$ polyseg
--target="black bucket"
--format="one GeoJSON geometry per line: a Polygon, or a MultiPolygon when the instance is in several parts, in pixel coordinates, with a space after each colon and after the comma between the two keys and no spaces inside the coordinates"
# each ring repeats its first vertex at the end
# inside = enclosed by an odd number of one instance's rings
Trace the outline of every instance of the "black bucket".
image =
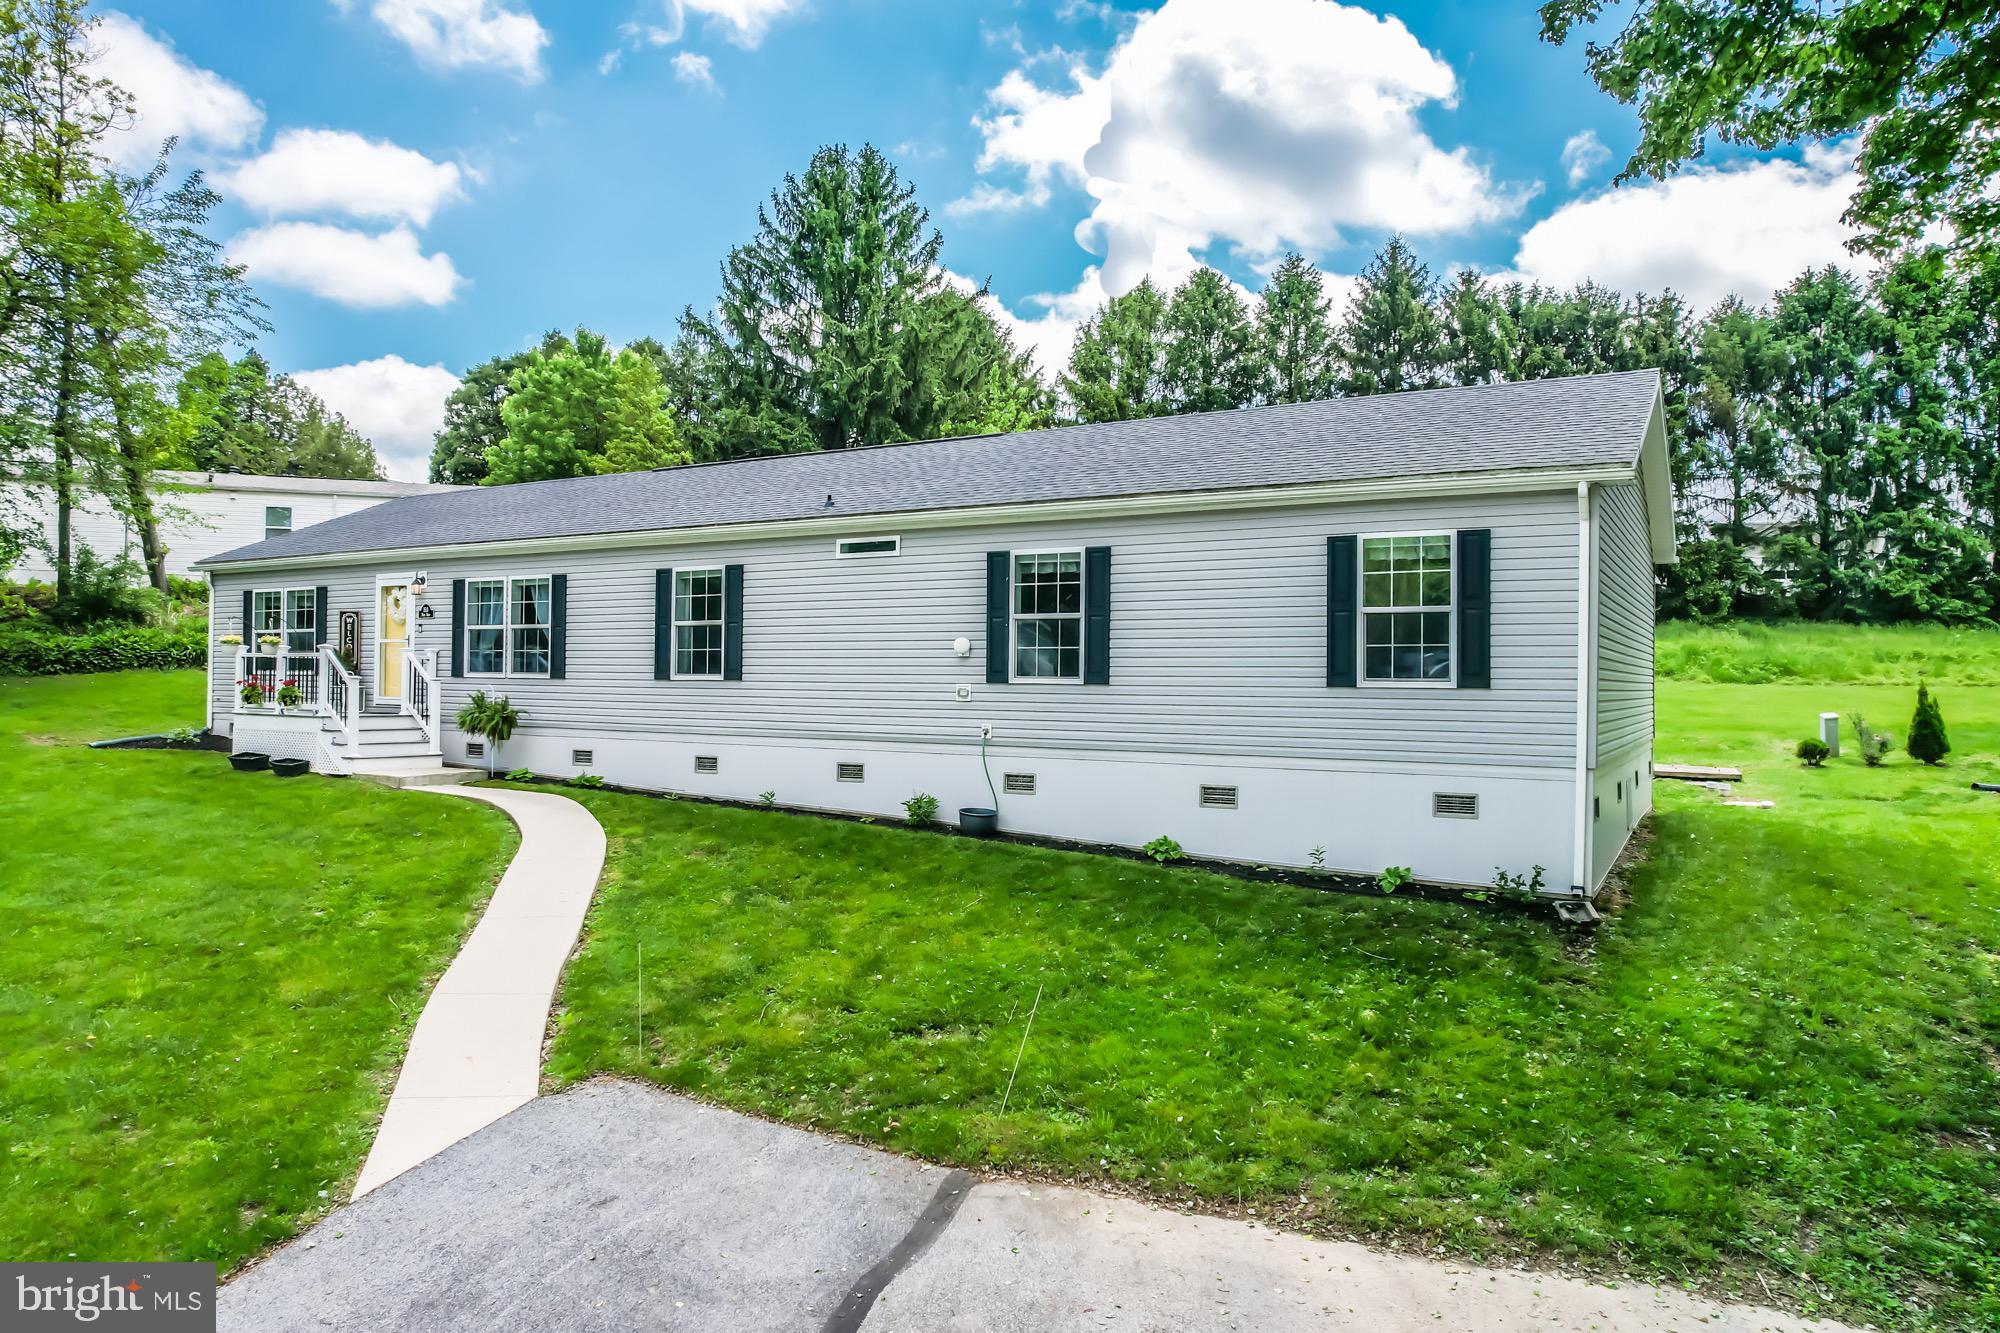
{"type": "Polygon", "coordinates": [[[276,758],[269,761],[269,766],[274,775],[281,778],[300,777],[310,771],[310,761],[300,758],[276,758]]]}
{"type": "Polygon", "coordinates": [[[969,835],[982,836],[989,835],[997,831],[998,820],[996,809],[981,807],[964,807],[959,810],[959,827],[961,832],[969,835]]]}
{"type": "Polygon", "coordinates": [[[240,772],[254,772],[266,770],[271,766],[270,755],[260,752],[237,752],[230,755],[230,761],[233,768],[240,772]]]}

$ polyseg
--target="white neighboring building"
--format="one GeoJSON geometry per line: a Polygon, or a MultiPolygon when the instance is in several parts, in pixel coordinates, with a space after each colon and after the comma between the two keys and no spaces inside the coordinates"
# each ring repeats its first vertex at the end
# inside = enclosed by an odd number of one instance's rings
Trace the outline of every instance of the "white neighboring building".
{"type": "MultiPolygon", "coordinates": [[[[193,563],[207,556],[277,536],[397,498],[460,489],[449,485],[407,482],[190,472],[163,472],[156,475],[156,505],[170,574],[189,576],[193,563]]],[[[109,560],[123,554],[141,560],[139,537],[101,494],[90,494],[73,515],[72,541],[109,560]]],[[[54,504],[47,487],[34,487],[24,495],[27,506],[40,512],[46,550],[30,550],[6,575],[12,581],[53,580],[54,504]]]]}

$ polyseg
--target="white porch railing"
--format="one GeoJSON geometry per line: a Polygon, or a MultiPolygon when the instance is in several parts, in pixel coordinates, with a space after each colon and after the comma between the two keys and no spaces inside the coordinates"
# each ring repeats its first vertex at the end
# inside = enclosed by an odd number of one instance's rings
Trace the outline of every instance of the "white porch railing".
{"type": "Polygon", "coordinates": [[[325,684],[323,712],[334,720],[342,732],[350,755],[358,742],[363,692],[359,678],[347,668],[332,648],[322,645],[320,652],[325,684]]]}
{"type": "Polygon", "coordinates": [[[234,712],[260,711],[278,708],[277,692],[288,681],[300,692],[300,702],[285,710],[296,713],[326,713],[325,688],[327,675],[323,665],[322,650],[317,646],[309,652],[296,652],[283,647],[245,644],[237,648],[234,712]],[[247,705],[243,699],[243,682],[255,680],[261,689],[262,704],[247,705]]]}
{"type": "Polygon", "coordinates": [[[429,750],[434,754],[441,753],[440,707],[441,697],[436,681],[437,650],[409,648],[403,654],[403,686],[401,710],[415,720],[424,733],[429,750]]]}

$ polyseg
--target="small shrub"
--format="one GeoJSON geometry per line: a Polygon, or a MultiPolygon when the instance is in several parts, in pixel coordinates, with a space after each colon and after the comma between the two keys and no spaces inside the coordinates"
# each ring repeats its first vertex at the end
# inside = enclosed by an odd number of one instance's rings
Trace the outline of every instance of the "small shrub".
{"type": "Polygon", "coordinates": [[[1385,894],[1392,894],[1412,881],[1414,877],[1413,872],[1409,867],[1391,866],[1386,868],[1378,878],[1378,885],[1385,894]]]}
{"type": "Polygon", "coordinates": [[[0,625],[0,675],[39,676],[144,669],[166,670],[200,668],[208,661],[207,625],[203,620],[187,620],[172,628],[117,624],[68,633],[44,622],[27,620],[0,625]]]}
{"type": "Polygon", "coordinates": [[[518,782],[532,782],[537,775],[530,769],[523,767],[511,770],[505,775],[508,780],[518,782]]]}
{"type": "Polygon", "coordinates": [[[200,741],[204,733],[202,729],[184,726],[172,729],[165,734],[166,739],[172,744],[181,745],[192,745],[200,741]]]}
{"type": "Polygon", "coordinates": [[[759,804],[765,808],[776,807],[776,794],[774,790],[766,790],[759,794],[759,804]]]}
{"type": "Polygon", "coordinates": [[[1525,901],[1536,900],[1546,886],[1546,868],[1539,864],[1532,867],[1532,875],[1524,877],[1497,867],[1493,887],[1498,893],[1525,901]]]}
{"type": "Polygon", "coordinates": [[[906,812],[907,822],[914,827],[926,827],[935,822],[939,808],[938,797],[925,793],[916,793],[902,803],[906,812]]]}
{"type": "Polygon", "coordinates": [[[168,579],[169,596],[177,603],[205,607],[209,601],[209,586],[203,579],[169,574],[168,579]]]}
{"type": "Polygon", "coordinates": [[[1170,836],[1161,835],[1143,845],[1142,850],[1157,862],[1164,864],[1181,860],[1186,857],[1181,845],[1170,836]]]}
{"type": "Polygon", "coordinates": [[[1820,768],[1831,753],[1830,748],[1825,742],[1815,738],[1807,738],[1799,741],[1794,752],[1806,767],[1820,768]]]}
{"type": "Polygon", "coordinates": [[[1893,738],[1888,733],[1875,731],[1860,713],[1850,715],[1849,722],[1856,736],[1858,752],[1868,767],[1880,767],[1893,742],[1893,738]]]}
{"type": "Polygon", "coordinates": [[[605,781],[602,776],[588,773],[584,773],[571,776],[565,780],[565,785],[574,788],[595,789],[603,787],[605,781]]]}
{"type": "Polygon", "coordinates": [[[1925,684],[1920,683],[1915,713],[1913,717],[1906,747],[1910,756],[1928,765],[1938,765],[1951,750],[1941,710],[1925,684]]]}
{"type": "Polygon", "coordinates": [[[84,545],[77,549],[61,600],[52,607],[49,615],[56,623],[70,627],[107,623],[141,624],[155,617],[161,609],[158,596],[146,583],[143,571],[129,557],[105,561],[84,545]]]}
{"type": "Polygon", "coordinates": [[[1309,851],[1309,861],[1314,870],[1324,870],[1326,861],[1327,850],[1323,845],[1316,845],[1309,851]]]}

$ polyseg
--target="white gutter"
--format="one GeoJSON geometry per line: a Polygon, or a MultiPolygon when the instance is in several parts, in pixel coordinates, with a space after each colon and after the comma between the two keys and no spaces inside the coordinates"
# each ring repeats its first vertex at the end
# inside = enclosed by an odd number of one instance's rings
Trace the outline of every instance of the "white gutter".
{"type": "Polygon", "coordinates": [[[1430,499],[1446,496],[1484,496],[1565,490],[1576,484],[1633,482],[1635,465],[1607,464],[1581,467],[1445,474],[1206,491],[1187,491],[904,511],[860,511],[805,518],[466,543],[328,552],[309,556],[196,561],[204,569],[248,567],[273,570],[351,563],[433,559],[490,554],[530,554],[698,544],[737,538],[761,538],[853,532],[859,522],[880,530],[919,530],[999,523],[1284,507],[1365,500],[1430,499]]]}
{"type": "Polygon", "coordinates": [[[203,574],[206,585],[209,614],[208,628],[204,644],[203,690],[204,696],[204,732],[212,731],[214,719],[213,659],[216,609],[214,601],[213,572],[204,569],[203,574]]]}
{"type": "Polygon", "coordinates": [[[1578,483],[1578,576],[1576,754],[1574,778],[1576,809],[1573,849],[1572,894],[1588,899],[1591,891],[1592,811],[1589,787],[1590,727],[1592,710],[1593,618],[1595,579],[1593,500],[1591,482],[1578,483]]]}

